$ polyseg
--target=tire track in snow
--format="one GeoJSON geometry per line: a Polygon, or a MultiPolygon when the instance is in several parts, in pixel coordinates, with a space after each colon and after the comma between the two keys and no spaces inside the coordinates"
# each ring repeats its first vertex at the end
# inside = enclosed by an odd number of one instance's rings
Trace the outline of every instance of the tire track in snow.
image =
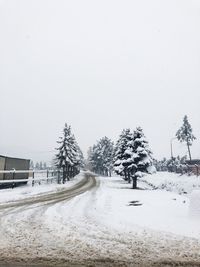
{"type": "Polygon", "coordinates": [[[43,203],[53,203],[57,201],[60,201],[72,198],[78,195],[83,193],[88,190],[89,190],[96,185],[96,181],[94,176],[86,173],[84,178],[79,182],[73,186],[61,191],[53,193],[44,194],[34,197],[27,198],[22,200],[19,200],[11,202],[4,204],[0,204],[0,211],[7,209],[20,207],[33,205],[36,204],[43,205],[43,203]]]}
{"type": "MultiPolygon", "coordinates": [[[[15,259],[14,267],[18,261],[22,264],[31,258],[37,258],[40,253],[41,257],[45,257],[49,254],[47,248],[43,246],[46,242],[51,234],[50,232],[45,232],[45,229],[43,225],[43,216],[46,210],[51,206],[57,203],[69,200],[76,196],[84,193],[96,185],[95,177],[86,173],[84,179],[72,187],[57,193],[51,193],[46,196],[42,195],[35,198],[31,198],[1,205],[0,210],[0,238],[0,267],[4,259],[5,263],[13,260],[11,259],[15,259]]],[[[52,250],[56,251],[55,245],[52,250]]],[[[53,241],[50,247],[52,248],[53,241]]]]}

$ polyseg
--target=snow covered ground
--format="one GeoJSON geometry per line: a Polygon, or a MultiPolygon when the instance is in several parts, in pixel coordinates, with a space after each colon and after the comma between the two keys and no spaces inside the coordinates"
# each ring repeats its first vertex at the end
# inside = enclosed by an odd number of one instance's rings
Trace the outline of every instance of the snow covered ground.
{"type": "MultiPolygon", "coordinates": [[[[76,266],[171,266],[175,264],[179,266],[199,266],[200,262],[200,221],[198,217],[193,218],[189,216],[189,206],[190,202],[188,196],[164,190],[152,190],[152,187],[143,182],[139,182],[140,190],[132,190],[130,185],[125,182],[119,177],[108,178],[104,177],[97,177],[97,186],[90,190],[68,201],[63,201],[47,205],[34,206],[27,208],[20,207],[7,212],[1,211],[0,246],[0,260],[5,256],[16,260],[28,263],[37,263],[37,266],[56,266],[72,266],[72,262],[76,266]]],[[[171,179],[171,173],[168,178],[171,179]]]]}
{"type": "Polygon", "coordinates": [[[0,204],[2,204],[6,202],[8,202],[25,199],[27,198],[49,193],[55,192],[59,192],[67,188],[68,187],[72,186],[77,183],[83,178],[83,174],[81,173],[75,177],[71,180],[65,184],[57,184],[57,179],[49,180],[48,183],[46,181],[39,185],[37,181],[33,187],[31,182],[27,182],[29,184],[18,187],[11,189],[12,188],[6,189],[1,189],[0,192],[0,204]]]}
{"type": "Polygon", "coordinates": [[[156,173],[151,175],[147,175],[142,178],[142,180],[149,184],[158,189],[162,189],[173,192],[181,194],[189,194],[194,190],[200,189],[200,177],[199,177],[192,175],[190,176],[186,175],[182,175],[174,173],[164,172],[158,172],[156,173]]]}
{"type": "MultiPolygon", "coordinates": [[[[142,257],[144,261],[149,260],[149,267],[151,261],[160,262],[160,267],[162,261],[177,262],[185,262],[190,261],[191,266],[195,266],[192,262],[200,262],[200,220],[192,219],[189,215],[189,199],[185,196],[181,196],[175,193],[158,190],[152,190],[143,183],[139,183],[140,187],[147,188],[143,190],[131,190],[128,184],[118,177],[107,178],[103,177],[98,177],[98,188],[92,192],[88,192],[71,200],[67,205],[57,205],[48,209],[45,213],[45,223],[52,233],[55,228],[60,230],[57,234],[57,239],[59,236],[72,235],[72,238],[81,244],[83,249],[79,249],[79,257],[83,258],[88,257],[94,260],[97,256],[101,258],[106,257],[120,261],[124,260],[128,262],[141,260],[142,267],[142,257]],[[85,245],[88,248],[86,256],[85,245]],[[137,205],[129,205],[133,203],[137,205]]],[[[74,251],[74,247],[70,247],[70,251],[76,255],[74,251]]]]}
{"type": "MultiPolygon", "coordinates": [[[[131,186],[126,183],[119,177],[105,178],[100,176],[99,181],[100,186],[93,200],[90,205],[90,209],[89,213],[91,218],[96,221],[97,224],[100,223],[117,230],[117,231],[129,233],[130,232],[140,232],[147,231],[151,229],[160,232],[166,232],[200,239],[200,218],[192,218],[189,213],[189,209],[190,199],[184,195],[183,196],[173,192],[168,192],[164,190],[152,190],[150,187],[146,189],[146,185],[141,182],[139,185],[144,190],[130,190],[131,186]]],[[[87,201],[87,195],[84,199],[83,200],[81,195],[70,202],[68,206],[63,207],[59,212],[64,219],[70,211],[71,207],[79,200],[76,199],[80,198],[83,202],[87,201]]],[[[76,212],[79,214],[80,207],[77,206],[76,212]]],[[[54,214],[54,212],[50,212],[49,215],[54,214]]],[[[50,222],[52,223],[53,219],[51,217],[50,222]]]]}
{"type": "Polygon", "coordinates": [[[184,195],[183,196],[173,192],[169,192],[162,190],[153,190],[141,182],[139,182],[139,186],[145,190],[131,190],[129,185],[121,180],[121,178],[115,177],[110,180],[101,177],[101,187],[97,194],[94,212],[94,217],[105,223],[122,231],[130,232],[139,231],[137,227],[143,227],[146,229],[152,229],[158,231],[170,232],[171,233],[200,239],[200,218],[193,219],[189,214],[189,209],[190,199],[184,195]]]}

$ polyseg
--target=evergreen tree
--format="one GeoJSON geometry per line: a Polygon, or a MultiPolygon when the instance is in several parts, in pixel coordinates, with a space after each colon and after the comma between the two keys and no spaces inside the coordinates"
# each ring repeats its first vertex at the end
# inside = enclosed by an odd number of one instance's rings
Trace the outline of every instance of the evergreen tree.
{"type": "Polygon", "coordinates": [[[91,148],[89,156],[89,162],[91,166],[91,170],[98,174],[103,175],[103,164],[101,152],[99,143],[96,144],[91,147],[91,148]]]}
{"type": "Polygon", "coordinates": [[[46,170],[47,170],[47,165],[45,161],[43,164],[43,169],[46,170]]]}
{"type": "Polygon", "coordinates": [[[58,152],[56,155],[56,167],[63,170],[63,183],[65,183],[66,179],[68,180],[76,175],[80,170],[81,163],[80,160],[80,154],[81,154],[79,146],[78,146],[74,136],[71,132],[71,127],[66,124],[63,130],[63,136],[58,139],[60,140],[56,142],[59,144],[59,147],[57,148],[58,152]]]}
{"type": "Polygon", "coordinates": [[[165,158],[159,161],[155,161],[156,170],[159,171],[166,171],[179,173],[183,174],[186,169],[187,171],[186,160],[186,156],[180,157],[181,156],[176,156],[178,157],[175,157],[168,159],[165,158]]]}
{"type": "Polygon", "coordinates": [[[88,161],[90,166],[91,166],[92,171],[93,171],[101,175],[110,176],[111,176],[112,169],[113,155],[113,148],[114,146],[112,141],[107,137],[103,137],[89,150],[89,157],[88,161]]]}
{"type": "Polygon", "coordinates": [[[85,166],[85,161],[84,156],[79,146],[77,144],[78,152],[77,157],[78,165],[80,168],[84,168],[85,166]]]}
{"type": "Polygon", "coordinates": [[[131,129],[124,129],[119,137],[114,150],[114,160],[113,167],[114,165],[114,170],[116,173],[117,174],[125,177],[125,180],[130,180],[130,173],[128,169],[128,164],[129,166],[127,159],[130,157],[128,149],[129,149],[128,147],[133,138],[133,136],[130,130],[131,129]]]}
{"type": "Polygon", "coordinates": [[[179,130],[177,131],[176,135],[177,139],[181,142],[186,142],[188,150],[190,161],[192,160],[191,154],[190,147],[192,144],[192,143],[196,138],[193,134],[191,125],[190,124],[188,120],[188,117],[186,116],[184,116],[183,120],[183,124],[179,130]]]}
{"type": "Polygon", "coordinates": [[[43,164],[42,160],[39,164],[39,169],[42,170],[43,170],[43,164]]]}
{"type": "Polygon", "coordinates": [[[34,168],[34,163],[31,159],[30,164],[30,170],[33,170],[34,168]]]}
{"type": "Polygon", "coordinates": [[[129,136],[129,141],[127,143],[127,147],[124,153],[125,160],[124,158],[123,164],[125,168],[127,173],[128,179],[127,179],[130,184],[132,176],[132,179],[137,169],[136,160],[138,157],[137,150],[136,152],[135,145],[135,139],[134,141],[135,136],[134,133],[131,133],[129,136]]]}
{"type": "Polygon", "coordinates": [[[112,169],[113,157],[114,144],[113,143],[108,137],[105,137],[100,140],[101,148],[101,153],[103,157],[103,165],[104,175],[109,176],[111,176],[112,169]]]}
{"type": "Polygon", "coordinates": [[[79,173],[81,168],[84,168],[85,164],[84,161],[84,157],[82,152],[80,148],[75,140],[75,136],[74,138],[75,148],[76,153],[73,155],[75,156],[74,159],[74,165],[72,169],[72,173],[71,175],[72,177],[79,173]]]}
{"type": "Polygon", "coordinates": [[[116,144],[114,156],[114,169],[117,174],[125,177],[128,182],[131,182],[131,177],[133,182],[133,189],[137,188],[137,178],[140,177],[142,172],[148,172],[148,168],[153,164],[152,153],[149,148],[148,143],[145,137],[142,129],[139,127],[132,133],[129,129],[123,130],[122,134],[121,134],[119,139],[116,144]]]}
{"type": "Polygon", "coordinates": [[[40,165],[39,162],[36,162],[35,167],[36,170],[39,170],[40,169],[40,165]]]}
{"type": "Polygon", "coordinates": [[[89,147],[88,151],[87,152],[86,167],[88,169],[92,171],[93,171],[92,160],[93,147],[89,147]]]}
{"type": "Polygon", "coordinates": [[[141,127],[138,127],[134,132],[134,145],[133,143],[134,151],[134,162],[135,172],[132,177],[133,181],[133,189],[136,189],[137,187],[137,178],[141,176],[143,172],[147,173],[148,171],[148,167],[150,167],[151,166],[153,162],[152,153],[150,149],[149,148],[148,142],[145,137],[143,131],[141,127]]]}

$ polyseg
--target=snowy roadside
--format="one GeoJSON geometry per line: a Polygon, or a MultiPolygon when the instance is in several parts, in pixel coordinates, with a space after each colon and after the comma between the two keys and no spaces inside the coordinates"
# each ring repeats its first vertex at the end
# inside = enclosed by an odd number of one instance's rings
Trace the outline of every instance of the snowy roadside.
{"type": "MultiPolygon", "coordinates": [[[[106,178],[104,177],[99,177],[99,187],[93,195],[92,200],[88,199],[88,193],[85,193],[85,197],[79,196],[71,200],[66,206],[60,207],[59,214],[62,218],[62,220],[68,220],[67,215],[71,214],[71,210],[77,210],[73,215],[73,220],[84,212],[84,205],[91,207],[87,211],[87,217],[100,227],[107,227],[111,229],[111,231],[115,230],[122,233],[142,234],[146,232],[156,231],[157,233],[164,232],[167,234],[172,234],[200,239],[200,227],[199,218],[197,219],[191,218],[189,214],[189,206],[190,202],[188,198],[179,194],[162,190],[151,190],[147,189],[141,190],[132,190],[130,186],[119,177],[106,178]],[[79,202],[79,206],[75,204],[79,202]]],[[[50,225],[57,218],[56,211],[51,210],[51,213],[48,213],[50,225]]],[[[139,186],[143,187],[143,183],[139,182],[139,186]]]]}
{"type": "Polygon", "coordinates": [[[188,194],[192,193],[193,190],[200,190],[200,177],[194,176],[195,175],[189,176],[166,172],[157,172],[157,173],[150,175],[146,175],[140,180],[143,181],[149,185],[156,189],[162,189],[180,194],[188,194]]]}
{"type": "MultiPolygon", "coordinates": [[[[179,235],[196,238],[200,239],[200,224],[199,222],[200,218],[192,218],[189,214],[189,210],[190,200],[185,196],[180,195],[174,192],[168,192],[164,190],[132,190],[128,184],[118,177],[114,177],[111,179],[101,178],[102,183],[96,197],[96,206],[93,210],[93,217],[96,217],[100,221],[123,232],[138,232],[151,229],[157,231],[166,232],[179,235]]],[[[139,182],[138,186],[142,187],[143,184],[139,182]]]]}
{"type": "Polygon", "coordinates": [[[27,185],[26,185],[18,187],[11,189],[1,189],[0,192],[0,204],[6,203],[29,198],[30,197],[37,197],[38,195],[42,195],[49,194],[55,192],[60,192],[65,189],[74,185],[83,179],[83,172],[81,172],[81,173],[65,184],[57,184],[55,179],[51,182],[50,180],[48,184],[47,183],[39,185],[37,182],[32,188],[32,185],[30,181],[27,185]]]}

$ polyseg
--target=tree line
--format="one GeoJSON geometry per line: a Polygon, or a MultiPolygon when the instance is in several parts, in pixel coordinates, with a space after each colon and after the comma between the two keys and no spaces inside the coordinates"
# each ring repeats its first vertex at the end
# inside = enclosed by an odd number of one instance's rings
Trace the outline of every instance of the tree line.
{"type": "Polygon", "coordinates": [[[46,170],[50,168],[51,167],[47,166],[47,163],[42,161],[34,163],[32,160],[30,163],[30,169],[33,170],[33,169],[38,170],[46,170]]]}
{"type": "Polygon", "coordinates": [[[170,159],[164,158],[161,160],[155,160],[154,163],[155,166],[157,171],[162,171],[177,172],[181,173],[184,172],[187,162],[187,157],[185,156],[182,157],[178,156],[177,157],[169,158],[170,159]]]}
{"type": "Polygon", "coordinates": [[[111,176],[112,171],[113,167],[113,161],[114,143],[107,137],[103,137],[94,145],[89,149],[88,156],[89,168],[94,172],[100,175],[109,176],[111,176]]]}
{"type": "MultiPolygon", "coordinates": [[[[114,142],[106,136],[97,141],[89,150],[88,155],[88,160],[87,160],[89,169],[100,175],[111,176],[113,171],[118,175],[122,176],[128,183],[132,183],[134,189],[137,188],[137,179],[145,173],[150,172],[154,161],[156,162],[153,158],[151,149],[149,148],[149,144],[145,136],[141,127],[137,127],[135,130],[123,129],[115,145],[114,142]]],[[[69,125],[65,124],[62,134],[57,142],[58,143],[57,152],[54,160],[54,164],[58,169],[62,169],[63,177],[63,183],[78,174],[85,164],[83,154],[69,125]]],[[[190,159],[191,161],[191,156],[190,147],[196,138],[193,135],[191,126],[186,115],[183,120],[183,124],[176,134],[176,138],[181,142],[186,142],[190,159]]],[[[46,168],[46,163],[39,162],[41,163],[36,163],[35,168],[40,169],[46,168]]],[[[167,163],[157,162],[156,166],[171,165],[170,161],[167,163]]]]}

